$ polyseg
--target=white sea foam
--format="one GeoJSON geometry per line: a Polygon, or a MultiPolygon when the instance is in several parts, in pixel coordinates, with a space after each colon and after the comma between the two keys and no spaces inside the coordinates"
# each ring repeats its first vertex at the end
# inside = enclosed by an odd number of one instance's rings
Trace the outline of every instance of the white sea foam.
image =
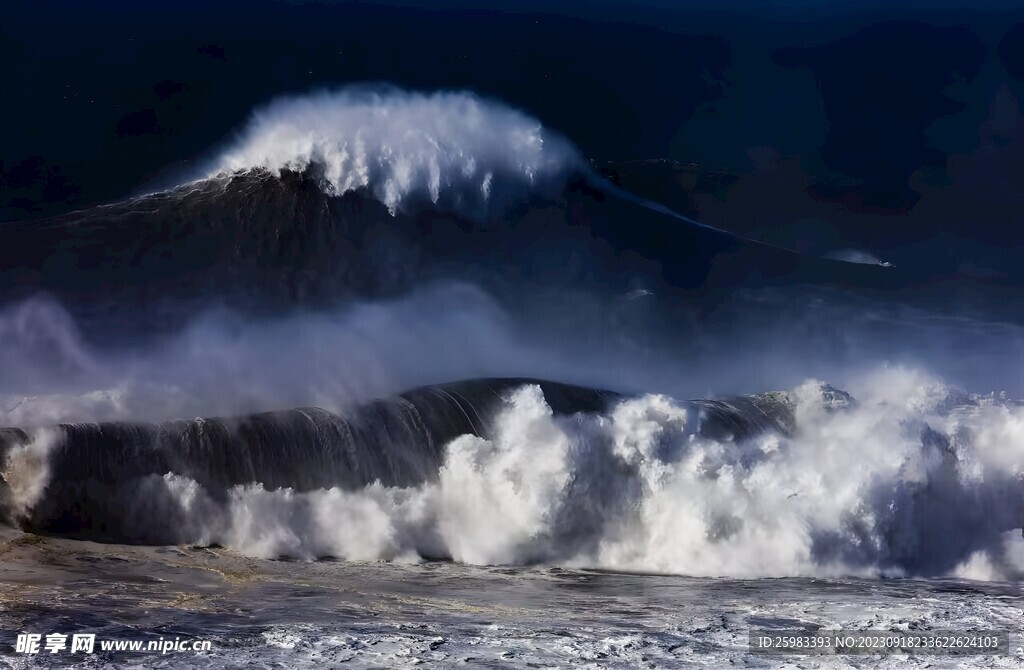
{"type": "Polygon", "coordinates": [[[209,176],[261,168],[273,171],[314,169],[329,192],[338,195],[364,188],[394,212],[414,202],[442,202],[476,212],[496,198],[514,197],[552,181],[556,182],[584,163],[569,142],[524,113],[468,92],[416,93],[393,88],[350,87],[337,91],[282,98],[256,111],[237,143],[215,160],[209,176]]]}
{"type": "Polygon", "coordinates": [[[0,500],[1,506],[8,514],[10,518],[4,519],[0,514],[0,521],[20,522],[43,497],[50,480],[49,453],[61,441],[62,434],[59,429],[39,429],[32,432],[28,441],[24,444],[10,448],[5,454],[0,451],[0,500]]]}
{"type": "Polygon", "coordinates": [[[791,392],[799,425],[794,435],[766,434],[747,441],[715,441],[698,435],[699,417],[694,408],[657,395],[625,400],[604,416],[555,417],[536,386],[524,386],[510,396],[490,441],[467,435],[452,441],[436,481],[412,488],[387,488],[375,483],[362,490],[270,491],[257,484],[233,488],[225,506],[174,474],[162,480],[180,502],[174,517],[187,519],[184,541],[219,542],[249,555],[399,560],[442,556],[473,564],[520,564],[533,562],[708,576],[777,576],[855,574],[954,574],[986,579],[1018,579],[1022,576],[1008,539],[1024,524],[1024,407],[976,399],[949,411],[950,389],[913,369],[883,369],[860,379],[855,404],[841,409],[822,397],[819,382],[809,382],[791,392]]]}

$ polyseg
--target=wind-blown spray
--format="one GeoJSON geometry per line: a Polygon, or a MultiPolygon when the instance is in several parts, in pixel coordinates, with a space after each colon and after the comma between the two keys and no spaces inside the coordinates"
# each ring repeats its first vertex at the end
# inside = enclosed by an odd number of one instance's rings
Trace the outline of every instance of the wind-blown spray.
{"type": "Polygon", "coordinates": [[[210,175],[262,168],[275,172],[314,170],[330,194],[341,195],[364,188],[394,212],[416,202],[445,203],[468,211],[480,211],[493,201],[521,196],[548,183],[559,185],[567,175],[582,168],[584,162],[568,141],[525,114],[467,92],[413,93],[394,88],[349,87],[338,91],[283,98],[257,110],[235,146],[223,153],[213,164],[210,175]]]}

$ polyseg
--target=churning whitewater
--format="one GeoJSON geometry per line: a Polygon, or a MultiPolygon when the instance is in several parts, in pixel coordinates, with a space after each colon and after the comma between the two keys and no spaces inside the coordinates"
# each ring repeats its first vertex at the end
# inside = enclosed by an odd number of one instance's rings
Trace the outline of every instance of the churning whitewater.
{"type": "Polygon", "coordinates": [[[485,211],[489,203],[522,198],[529,191],[551,185],[556,189],[571,172],[581,170],[586,164],[569,142],[525,114],[467,92],[416,93],[394,88],[349,87],[341,90],[280,99],[256,111],[237,143],[214,162],[209,177],[261,168],[273,172],[314,170],[327,191],[336,196],[365,188],[393,212],[411,203],[431,202],[474,213],[485,211]]]}
{"type": "Polygon", "coordinates": [[[916,371],[882,368],[856,382],[853,395],[811,381],[788,393],[734,400],[681,403],[659,395],[625,398],[546,384],[558,410],[553,410],[539,384],[527,383],[439,388],[370,408],[346,423],[318,417],[314,409],[245,423],[199,422],[192,426],[132,427],[74,425],[27,432],[20,441],[7,435],[3,479],[5,515],[18,524],[73,534],[106,527],[114,540],[226,546],[252,556],[404,561],[443,558],[478,565],[547,563],[578,567],[705,576],[954,575],[978,579],[1020,579],[1024,565],[1024,405],[996,397],[967,397],[916,371]],[[132,462],[115,477],[97,449],[116,450],[109,458],[132,462]],[[222,456],[216,445],[231,427],[246,443],[228,443],[222,456]],[[160,465],[146,473],[146,454],[166,452],[160,465]],[[269,472],[295,480],[296,486],[275,486],[269,472]]]}
{"type": "Polygon", "coordinates": [[[281,98],[255,111],[236,143],[216,159],[204,177],[217,179],[262,170],[278,175],[289,172],[314,174],[324,191],[333,196],[362,191],[370,193],[393,214],[429,202],[474,218],[494,217],[533,194],[552,196],[572,177],[583,177],[600,190],[686,223],[736,237],[745,238],[682,215],[660,204],[637,196],[600,178],[569,140],[524,113],[467,91],[412,92],[398,88],[362,85],[298,96],[281,98]]]}

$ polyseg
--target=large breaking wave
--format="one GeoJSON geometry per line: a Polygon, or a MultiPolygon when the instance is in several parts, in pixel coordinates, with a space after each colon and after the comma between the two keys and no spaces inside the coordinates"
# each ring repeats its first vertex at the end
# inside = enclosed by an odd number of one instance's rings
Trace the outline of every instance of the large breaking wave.
{"type": "Polygon", "coordinates": [[[553,185],[555,191],[567,175],[584,167],[584,161],[568,141],[525,114],[467,92],[414,93],[394,88],[350,87],[342,90],[281,99],[257,111],[235,145],[215,160],[211,175],[261,168],[274,172],[315,170],[327,192],[336,195],[366,189],[393,212],[410,203],[432,202],[479,214],[490,204],[520,198],[531,191],[553,185]]]}
{"type": "Polygon", "coordinates": [[[182,422],[159,425],[74,425],[6,436],[7,514],[38,529],[116,540],[224,545],[257,557],[340,557],[352,560],[447,558],[475,564],[552,563],[623,570],[717,576],[774,576],[857,574],[957,575],[1011,580],[1022,577],[1020,530],[1024,523],[1024,406],[999,397],[969,397],[910,369],[882,369],[860,380],[856,397],[812,381],[786,393],[718,401],[676,402],[665,396],[626,397],[549,383],[488,381],[429,388],[339,416],[312,409],[233,420],[182,422]]]}

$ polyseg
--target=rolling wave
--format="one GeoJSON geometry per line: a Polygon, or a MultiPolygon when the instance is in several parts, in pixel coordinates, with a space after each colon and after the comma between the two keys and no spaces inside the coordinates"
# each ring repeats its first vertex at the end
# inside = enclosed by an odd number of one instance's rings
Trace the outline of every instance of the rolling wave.
{"type": "Polygon", "coordinates": [[[354,88],[281,99],[257,111],[236,141],[211,162],[202,179],[160,193],[38,221],[0,225],[0,300],[11,302],[48,294],[67,307],[90,337],[135,336],[183,327],[193,314],[211,306],[260,313],[281,313],[299,307],[328,308],[357,299],[393,297],[432,280],[459,280],[473,283],[502,298],[550,288],[615,294],[685,292],[688,302],[720,300],[714,292],[768,284],[835,282],[879,288],[908,280],[870,267],[811,258],[732,235],[635,196],[601,179],[568,141],[521,112],[466,92],[415,93],[393,88],[354,88]]]}
{"type": "Polygon", "coordinates": [[[236,144],[215,160],[209,176],[242,172],[261,168],[273,172],[314,170],[325,190],[335,196],[365,189],[394,213],[420,202],[444,204],[463,212],[483,213],[498,203],[521,199],[536,189],[557,192],[568,176],[583,169],[586,163],[568,141],[525,114],[468,92],[415,93],[395,88],[350,87],[334,92],[324,92],[281,99],[256,111],[236,144]]]}
{"type": "Polygon", "coordinates": [[[573,176],[582,176],[604,192],[690,224],[756,244],[763,244],[679,214],[659,203],[638,197],[598,176],[568,140],[522,112],[466,91],[419,93],[392,87],[361,86],[283,98],[256,110],[235,144],[214,161],[206,176],[213,179],[262,169],[279,175],[285,172],[312,173],[329,196],[367,191],[393,214],[427,203],[477,218],[492,218],[505,212],[508,205],[538,195],[555,196],[573,176]]]}
{"type": "Polygon", "coordinates": [[[375,560],[451,559],[476,564],[553,563],[621,570],[720,576],[772,576],[850,574],[941,575],[984,564],[992,578],[1020,578],[1011,554],[1019,548],[1011,533],[1024,525],[1024,406],[1003,399],[965,396],[913,371],[889,368],[867,376],[857,397],[813,381],[784,393],[682,403],[657,395],[629,397],[596,390],[528,380],[482,380],[425,388],[336,415],[311,408],[228,420],[200,420],[162,424],[82,424],[0,434],[4,444],[4,508],[8,516],[30,529],[124,542],[222,544],[252,556],[375,560]]]}

